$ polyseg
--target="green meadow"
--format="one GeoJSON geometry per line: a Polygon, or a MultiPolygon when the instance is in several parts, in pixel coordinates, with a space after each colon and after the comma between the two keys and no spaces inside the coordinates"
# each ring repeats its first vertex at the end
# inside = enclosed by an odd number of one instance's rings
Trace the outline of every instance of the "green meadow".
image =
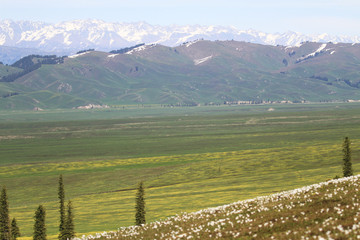
{"type": "Polygon", "coordinates": [[[360,171],[360,103],[336,103],[330,104],[310,104],[194,107],[185,108],[163,108],[159,106],[127,106],[109,109],[81,111],[77,110],[57,110],[38,112],[0,111],[0,185],[7,186],[11,217],[16,217],[21,232],[25,238],[32,235],[34,212],[40,203],[47,209],[46,221],[49,238],[55,239],[58,232],[58,204],[57,191],[59,174],[63,174],[67,200],[73,201],[77,236],[97,232],[113,230],[134,224],[135,190],[137,183],[142,179],[145,185],[147,221],[156,221],[175,214],[203,209],[281,191],[288,190],[333,178],[342,173],[342,140],[347,135],[352,142],[354,174],[360,171]]]}

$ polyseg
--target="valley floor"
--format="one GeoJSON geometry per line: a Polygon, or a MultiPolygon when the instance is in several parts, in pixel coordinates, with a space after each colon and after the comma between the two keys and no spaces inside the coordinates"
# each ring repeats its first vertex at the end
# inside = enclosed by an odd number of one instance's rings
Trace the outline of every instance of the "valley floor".
{"type": "MultiPolygon", "coordinates": [[[[0,111],[0,185],[7,187],[11,219],[15,216],[23,239],[32,237],[35,211],[41,203],[46,209],[46,220],[48,239],[57,239],[59,226],[58,179],[61,173],[64,179],[66,201],[71,199],[74,209],[76,236],[106,231],[111,231],[134,224],[136,187],[140,179],[144,181],[146,202],[147,222],[155,222],[183,212],[193,212],[234,202],[285,191],[332,179],[342,173],[342,144],[345,136],[351,138],[354,174],[359,174],[360,164],[360,103],[338,103],[333,104],[285,104],[273,105],[176,108],[75,110],[60,110],[36,112],[10,111],[0,111]]],[[[318,202],[319,210],[324,205],[333,208],[342,202],[332,201],[318,202]]],[[[281,217],[270,217],[261,225],[281,217]]],[[[214,228],[220,224],[214,217],[214,228]]],[[[299,207],[297,215],[306,210],[299,207]]],[[[227,230],[221,231],[224,235],[227,230]]]]}

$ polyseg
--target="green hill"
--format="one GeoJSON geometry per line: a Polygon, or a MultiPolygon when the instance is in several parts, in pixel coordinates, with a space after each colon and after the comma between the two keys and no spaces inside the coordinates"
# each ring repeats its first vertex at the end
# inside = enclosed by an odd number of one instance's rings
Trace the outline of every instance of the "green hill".
{"type": "MultiPolygon", "coordinates": [[[[165,104],[194,105],[212,103],[222,104],[243,101],[259,102],[270,101],[333,101],[360,100],[360,75],[359,70],[360,60],[360,44],[305,43],[298,47],[270,46],[232,41],[195,41],[173,48],[157,45],[141,45],[123,54],[119,54],[91,51],[65,58],[63,63],[51,64],[43,61],[41,66],[9,83],[3,81],[4,89],[12,87],[20,94],[2,100],[2,108],[27,108],[31,107],[58,108],[70,108],[90,104],[165,104]],[[35,95],[41,90],[67,100],[63,102],[55,101],[51,98],[28,100],[27,94],[35,95]]],[[[4,71],[0,69],[0,74],[4,75],[4,71]]]]}

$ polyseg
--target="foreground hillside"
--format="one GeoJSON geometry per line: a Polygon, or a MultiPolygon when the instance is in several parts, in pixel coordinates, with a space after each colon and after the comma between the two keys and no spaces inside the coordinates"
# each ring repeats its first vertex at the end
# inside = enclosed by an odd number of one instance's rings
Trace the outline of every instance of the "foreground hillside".
{"type": "Polygon", "coordinates": [[[128,51],[120,49],[111,53],[90,51],[67,57],[50,59],[37,57],[23,59],[11,66],[1,66],[0,71],[0,94],[0,109],[71,108],[91,104],[101,105],[148,104],[177,105],[231,104],[246,103],[279,102],[289,101],[294,102],[346,101],[360,99],[360,75],[358,70],[360,65],[360,44],[327,43],[327,44],[307,42],[295,47],[271,46],[233,41],[193,41],[172,48],[160,45],[140,45],[128,51]]]}
{"type": "Polygon", "coordinates": [[[105,232],[88,237],[84,236],[80,239],[309,239],[358,239],[360,235],[360,226],[359,222],[360,216],[360,175],[351,177],[333,180],[271,195],[252,199],[191,213],[184,213],[162,221],[154,222],[145,225],[122,228],[114,232],[105,232]]]}

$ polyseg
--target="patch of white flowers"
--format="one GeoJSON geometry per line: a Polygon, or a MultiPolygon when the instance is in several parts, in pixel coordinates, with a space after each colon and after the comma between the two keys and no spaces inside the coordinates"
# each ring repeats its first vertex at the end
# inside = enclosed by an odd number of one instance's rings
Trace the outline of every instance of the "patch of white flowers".
{"type": "Polygon", "coordinates": [[[332,180],[308,186],[293,190],[233,203],[192,213],[185,213],[171,217],[163,221],[158,221],[138,226],[123,227],[113,232],[105,232],[79,238],[75,240],[108,239],[149,239],[145,232],[152,232],[151,239],[229,239],[239,238],[243,234],[249,238],[257,238],[262,232],[269,233],[268,239],[278,239],[271,230],[275,225],[280,226],[285,226],[284,231],[280,233],[290,238],[301,239],[336,239],[342,236],[357,236],[352,239],[360,239],[360,201],[359,196],[348,197],[350,187],[358,193],[360,175],[350,177],[332,180]],[[314,212],[309,213],[306,209],[299,211],[294,216],[281,216],[281,212],[291,211],[293,209],[314,204],[314,197],[322,196],[322,201],[331,201],[338,203],[333,207],[322,207],[321,204],[315,208],[314,212]],[[309,214],[320,216],[326,216],[324,221],[311,220],[305,230],[300,233],[295,227],[286,228],[287,225],[295,225],[299,222],[305,222],[309,221],[309,214]],[[349,213],[351,213],[351,225],[342,226],[338,221],[349,218],[349,213]],[[273,214],[271,219],[258,220],[263,218],[262,214],[270,211],[273,214]],[[316,232],[309,227],[314,224],[318,227],[316,232]],[[352,201],[342,202],[343,197],[347,197],[352,201]],[[322,188],[327,186],[326,190],[322,189],[322,193],[320,194],[322,188]]]}

